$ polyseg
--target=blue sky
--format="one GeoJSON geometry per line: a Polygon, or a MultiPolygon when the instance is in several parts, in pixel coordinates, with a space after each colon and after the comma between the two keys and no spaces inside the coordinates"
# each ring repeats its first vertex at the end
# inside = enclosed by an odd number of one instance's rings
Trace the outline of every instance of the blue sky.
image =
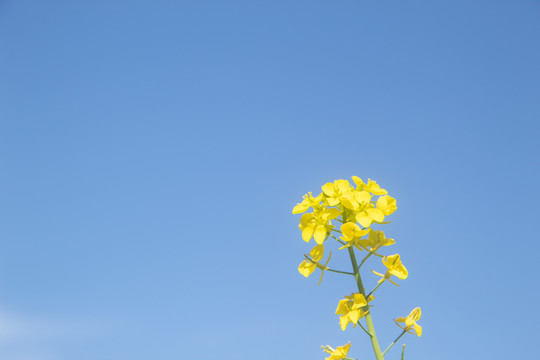
{"type": "MultiPolygon", "coordinates": [[[[421,305],[424,336],[404,338],[407,359],[533,358],[540,319],[536,307],[539,302],[538,237],[540,98],[540,1],[532,1],[118,1],[2,1],[0,5],[0,353],[3,360],[126,359],[324,359],[319,345],[352,343],[351,357],[371,359],[370,346],[359,328],[341,332],[334,311],[338,300],[355,289],[351,279],[327,274],[320,288],[315,277],[304,279],[296,268],[310,247],[302,241],[291,208],[308,191],[317,192],[325,182],[354,175],[377,180],[399,203],[386,230],[410,272],[400,288],[381,287],[373,310],[376,329],[384,347],[399,333],[392,320],[421,305]]],[[[335,268],[348,269],[347,258],[337,253],[332,257],[335,268]]],[[[374,260],[368,267],[381,271],[381,264],[374,260]]],[[[365,275],[369,287],[376,282],[375,276],[365,275]]],[[[399,359],[398,350],[388,358],[399,359]]]]}

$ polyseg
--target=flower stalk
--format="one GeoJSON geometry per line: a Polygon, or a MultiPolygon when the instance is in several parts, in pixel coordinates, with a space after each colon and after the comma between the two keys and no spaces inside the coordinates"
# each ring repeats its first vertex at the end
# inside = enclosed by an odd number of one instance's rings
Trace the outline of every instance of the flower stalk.
{"type": "MultiPolygon", "coordinates": [[[[346,296],[339,301],[335,314],[339,316],[339,323],[342,331],[347,331],[348,325],[352,324],[353,329],[357,325],[369,336],[376,360],[383,360],[388,351],[407,333],[422,336],[422,327],[417,323],[421,315],[420,308],[416,308],[406,317],[399,317],[394,320],[403,331],[383,352],[380,347],[371,312],[373,298],[373,293],[386,281],[399,286],[393,279],[407,280],[408,272],[402,262],[399,254],[384,255],[383,249],[396,243],[394,239],[386,237],[383,231],[373,228],[389,223],[386,217],[392,214],[397,208],[395,199],[387,195],[387,191],[383,189],[374,181],[363,182],[360,178],[353,176],[354,186],[346,180],[337,180],[322,186],[322,193],[316,196],[309,193],[304,196],[302,201],[293,208],[293,214],[302,214],[299,227],[302,233],[302,239],[308,243],[313,239],[316,244],[308,254],[304,255],[305,259],[299,266],[298,271],[307,278],[316,270],[320,271],[319,286],[325,272],[341,275],[354,276],[358,291],[346,296]],[[382,273],[370,270],[380,278],[376,286],[367,295],[360,272],[369,260],[378,257],[387,269],[382,273]],[[328,266],[333,252],[327,250],[337,245],[331,241],[326,243],[331,237],[341,245],[336,252],[343,254],[342,250],[347,249],[353,272],[336,270],[328,266]],[[366,252],[359,264],[355,251],[366,252]],[[364,317],[366,327],[359,321],[364,317]],[[339,227],[332,224],[333,221],[338,223],[339,227]],[[327,259],[323,261],[326,253],[327,259]]],[[[335,348],[328,345],[322,347],[323,351],[329,355],[325,360],[353,360],[348,354],[351,346],[351,342],[335,348]]],[[[403,360],[405,345],[403,345],[402,356],[403,360]]]]}
{"type": "MultiPolygon", "coordinates": [[[[367,312],[365,316],[367,325],[368,331],[374,352],[377,360],[384,360],[384,356],[381,352],[380,348],[373,323],[369,306],[366,306],[366,310],[367,312]]],[[[352,247],[348,248],[351,261],[357,286],[360,293],[365,296],[365,291],[360,274],[354,250],[352,247]]]]}

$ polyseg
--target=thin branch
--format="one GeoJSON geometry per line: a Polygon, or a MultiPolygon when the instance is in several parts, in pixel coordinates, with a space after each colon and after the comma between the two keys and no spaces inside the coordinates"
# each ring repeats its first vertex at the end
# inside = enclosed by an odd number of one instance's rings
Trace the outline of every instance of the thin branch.
{"type": "MultiPolygon", "coordinates": [[[[406,332],[406,330],[402,330],[404,331],[391,343],[383,353],[383,357],[393,346],[406,332]]],[[[403,358],[403,354],[402,352],[402,356],[403,358]]],[[[403,351],[404,353],[404,350],[403,351]]]]}
{"type": "Polygon", "coordinates": [[[359,320],[357,323],[364,331],[368,336],[372,337],[372,335],[364,328],[360,322],[359,320]]]}

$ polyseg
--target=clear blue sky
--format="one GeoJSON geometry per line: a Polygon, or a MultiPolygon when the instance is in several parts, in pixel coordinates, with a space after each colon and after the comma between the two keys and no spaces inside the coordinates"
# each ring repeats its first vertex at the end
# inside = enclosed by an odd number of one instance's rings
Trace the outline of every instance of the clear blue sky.
{"type": "MultiPolygon", "coordinates": [[[[340,297],[354,290],[354,282],[329,273],[319,288],[315,277],[304,279],[296,269],[309,247],[301,239],[292,207],[307,190],[317,192],[325,182],[354,175],[378,180],[399,202],[387,230],[410,273],[400,288],[381,288],[373,311],[376,328],[384,346],[399,333],[392,320],[421,305],[424,337],[406,337],[408,360],[529,359],[537,357],[540,292],[538,216],[540,166],[540,1],[465,0],[443,1],[65,1],[2,1],[0,5],[0,356],[2,360],[201,359],[324,359],[319,345],[352,343],[351,357],[371,359],[370,346],[359,328],[341,332],[334,310],[340,297]]],[[[334,266],[347,269],[346,259],[335,253],[334,266]]],[[[376,260],[368,267],[382,270],[376,260]]]]}

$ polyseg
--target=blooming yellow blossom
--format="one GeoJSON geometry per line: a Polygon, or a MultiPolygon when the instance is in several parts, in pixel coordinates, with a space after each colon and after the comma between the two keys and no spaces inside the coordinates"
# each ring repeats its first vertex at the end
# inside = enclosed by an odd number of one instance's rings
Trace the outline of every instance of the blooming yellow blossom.
{"type": "Polygon", "coordinates": [[[339,249],[343,249],[352,246],[358,246],[361,237],[369,233],[371,229],[362,229],[356,224],[352,222],[347,222],[341,226],[342,235],[341,239],[348,243],[339,249]]]}
{"type": "Polygon", "coordinates": [[[324,245],[321,244],[316,246],[311,250],[310,255],[310,259],[304,260],[299,266],[298,270],[303,276],[308,277],[313,273],[316,268],[318,268],[321,270],[321,274],[319,284],[322,282],[324,271],[328,269],[327,266],[330,260],[331,256],[331,251],[328,258],[324,265],[318,262],[322,260],[324,253],[324,245]]]}
{"type": "Polygon", "coordinates": [[[371,193],[374,195],[386,195],[387,191],[383,189],[381,189],[379,185],[374,181],[370,179],[368,179],[368,183],[364,183],[361,178],[360,178],[356,176],[352,176],[352,178],[357,187],[358,190],[363,190],[371,193]]]}
{"type": "Polygon", "coordinates": [[[371,202],[371,196],[370,192],[353,190],[345,193],[340,198],[341,203],[347,208],[355,212],[365,207],[371,202]]]}
{"type": "Polygon", "coordinates": [[[384,275],[379,273],[372,270],[373,273],[382,277],[378,282],[380,283],[388,279],[393,285],[400,286],[389,278],[393,275],[397,277],[402,280],[408,278],[408,271],[401,262],[399,254],[395,254],[393,255],[384,257],[382,260],[383,264],[388,268],[384,275]]]}
{"type": "Polygon", "coordinates": [[[417,307],[411,311],[411,312],[406,318],[402,317],[395,319],[396,324],[403,329],[409,333],[414,334],[416,333],[419,337],[422,335],[422,327],[415,322],[420,319],[421,315],[421,311],[420,307],[417,307]],[[405,323],[405,326],[400,325],[400,323],[405,323]]]}
{"type": "Polygon", "coordinates": [[[344,332],[348,324],[352,322],[354,328],[357,323],[367,312],[362,309],[367,306],[369,301],[373,300],[374,296],[370,296],[367,302],[363,294],[358,293],[354,293],[349,296],[345,296],[345,299],[340,300],[337,307],[336,312],[337,315],[341,315],[340,318],[340,326],[344,332]]]}
{"type": "Polygon", "coordinates": [[[328,345],[323,347],[323,351],[330,354],[330,356],[325,358],[325,360],[341,360],[346,359],[351,345],[350,342],[345,345],[341,346],[338,346],[337,349],[334,349],[328,345]]]}
{"type": "Polygon", "coordinates": [[[395,199],[389,196],[385,195],[386,196],[380,196],[377,200],[376,205],[377,209],[381,210],[382,211],[384,215],[389,215],[396,211],[397,210],[396,201],[395,199]]]}
{"type": "Polygon", "coordinates": [[[340,228],[343,236],[340,238],[343,240],[349,242],[360,239],[363,236],[369,233],[370,229],[362,229],[356,224],[352,222],[348,222],[344,224],[340,228]]]}
{"type": "Polygon", "coordinates": [[[301,263],[298,269],[301,274],[306,277],[309,277],[313,272],[317,266],[316,263],[323,259],[324,253],[324,245],[321,244],[316,246],[311,250],[310,255],[311,259],[314,261],[312,262],[305,260],[301,263]]]}
{"type": "Polygon", "coordinates": [[[327,183],[322,186],[322,190],[325,196],[325,199],[329,206],[335,206],[339,204],[343,199],[348,201],[348,198],[345,198],[344,195],[351,192],[351,186],[347,180],[340,179],[335,181],[332,183],[327,183]]]}
{"type": "Polygon", "coordinates": [[[313,237],[318,244],[322,244],[333,227],[330,220],[337,218],[341,214],[340,210],[333,208],[321,208],[320,210],[310,213],[303,214],[300,219],[299,227],[302,231],[302,239],[307,242],[313,237]]]}
{"type": "Polygon", "coordinates": [[[356,221],[362,225],[364,227],[370,227],[373,221],[378,222],[380,222],[384,221],[384,214],[382,210],[372,207],[366,207],[364,210],[360,211],[356,214],[356,221]]]}
{"type": "Polygon", "coordinates": [[[319,194],[317,197],[313,197],[311,192],[309,192],[309,193],[303,196],[303,201],[295,206],[292,211],[293,214],[297,214],[302,213],[306,211],[311,207],[315,208],[316,209],[318,205],[319,205],[323,198],[323,194],[319,194]]]}
{"type": "Polygon", "coordinates": [[[359,245],[368,248],[372,251],[376,251],[378,249],[383,246],[388,246],[395,243],[394,239],[386,238],[383,231],[370,230],[368,238],[359,242],[359,245]]]}

